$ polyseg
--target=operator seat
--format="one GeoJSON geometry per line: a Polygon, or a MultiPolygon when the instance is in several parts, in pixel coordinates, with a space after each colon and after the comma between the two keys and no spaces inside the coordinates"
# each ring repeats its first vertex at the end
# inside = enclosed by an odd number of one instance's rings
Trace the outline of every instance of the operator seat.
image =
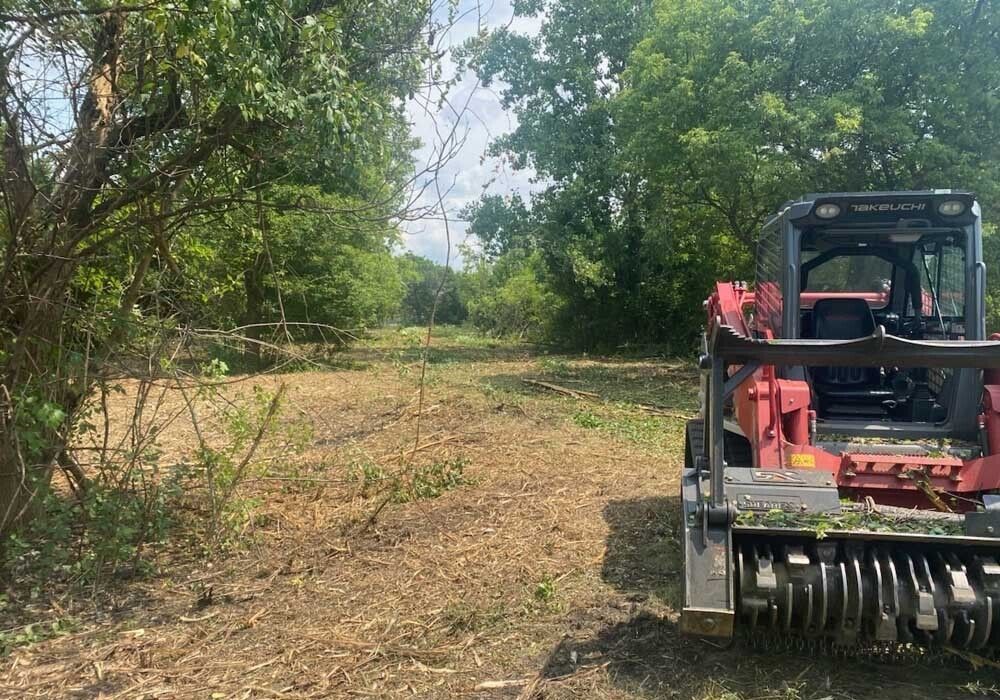
{"type": "Polygon", "coordinates": [[[827,298],[816,301],[813,308],[813,320],[816,338],[846,340],[870,336],[875,330],[875,320],[868,303],[862,298],[827,298]]]}
{"type": "MultiPolygon", "coordinates": [[[[868,416],[877,416],[882,414],[882,402],[892,397],[892,391],[882,387],[880,367],[813,367],[811,371],[814,389],[820,400],[820,414],[868,416]]],[[[830,298],[817,300],[812,311],[814,335],[816,339],[849,340],[870,336],[875,330],[875,320],[867,301],[859,298],[830,298]]]]}

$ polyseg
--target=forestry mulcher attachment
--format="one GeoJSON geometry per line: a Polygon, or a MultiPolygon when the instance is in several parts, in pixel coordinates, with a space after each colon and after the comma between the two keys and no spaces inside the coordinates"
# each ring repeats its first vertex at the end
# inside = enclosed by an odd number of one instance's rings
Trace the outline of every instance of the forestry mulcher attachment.
{"type": "Polygon", "coordinates": [[[917,192],[816,194],[784,205],[760,231],[755,285],[720,283],[706,303],[708,322],[702,359],[702,416],[688,423],[686,461],[682,482],[685,589],[681,627],[688,634],[726,639],[739,632],[839,647],[948,647],[973,650],[1000,647],[1000,341],[985,339],[984,275],[980,207],[970,193],[941,190],[917,192]]]}

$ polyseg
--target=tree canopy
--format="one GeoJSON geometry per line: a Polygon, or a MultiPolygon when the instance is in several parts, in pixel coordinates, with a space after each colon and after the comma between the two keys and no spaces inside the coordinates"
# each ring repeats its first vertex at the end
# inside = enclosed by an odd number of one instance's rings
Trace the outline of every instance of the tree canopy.
{"type": "Polygon", "coordinates": [[[990,218],[1000,195],[998,14],[983,0],[933,0],[906,4],[891,0],[813,0],[791,3],[775,0],[661,0],[657,2],[554,0],[518,3],[519,13],[542,17],[540,34],[531,38],[500,29],[475,43],[474,66],[485,83],[497,85],[504,101],[518,116],[517,130],[493,142],[494,153],[507,155],[516,167],[532,167],[549,186],[532,197],[528,214],[522,202],[485,199],[472,210],[472,230],[481,234],[490,255],[505,255],[496,233],[522,229],[520,222],[531,218],[530,237],[509,236],[540,251],[554,291],[567,302],[562,328],[587,344],[613,344],[635,340],[686,342],[699,328],[701,303],[715,278],[747,278],[758,226],[783,202],[808,192],[964,187],[977,191],[990,218]]]}

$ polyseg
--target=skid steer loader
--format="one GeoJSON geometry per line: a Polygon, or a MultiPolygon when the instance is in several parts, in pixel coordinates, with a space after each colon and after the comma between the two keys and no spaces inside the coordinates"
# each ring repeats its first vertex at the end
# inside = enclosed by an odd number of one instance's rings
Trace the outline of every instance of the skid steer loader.
{"type": "Polygon", "coordinates": [[[815,194],[784,205],[760,230],[754,286],[722,281],[706,302],[708,320],[700,364],[703,402],[700,417],[687,424],[685,465],[681,485],[685,582],[681,629],[687,634],[726,639],[740,633],[773,635],[842,647],[897,645],[972,649],[995,648],[1000,642],[1000,341],[985,338],[984,268],[979,204],[969,192],[939,191],[815,194]]]}

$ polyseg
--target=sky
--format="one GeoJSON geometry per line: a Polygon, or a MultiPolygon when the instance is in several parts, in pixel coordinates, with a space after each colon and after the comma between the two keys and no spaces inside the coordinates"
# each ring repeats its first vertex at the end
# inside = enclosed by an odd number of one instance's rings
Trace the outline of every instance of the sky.
{"type": "MultiPolygon", "coordinates": [[[[516,117],[502,108],[495,82],[490,88],[480,87],[473,71],[466,71],[448,93],[448,103],[439,110],[436,104],[429,108],[426,94],[410,102],[407,107],[413,133],[423,144],[415,154],[418,171],[440,152],[442,139],[453,132],[463,141],[461,147],[440,172],[438,178],[452,241],[450,264],[459,269],[462,263],[458,245],[466,240],[467,223],[458,220],[460,210],[484,194],[508,194],[519,192],[524,196],[540,187],[532,182],[533,172],[515,171],[498,159],[485,156],[490,140],[517,128],[516,117]]],[[[515,17],[509,0],[459,0],[457,20],[440,40],[441,48],[454,48],[476,34],[480,27],[490,30],[509,25],[512,31],[532,35],[538,32],[542,19],[515,17]]],[[[403,244],[406,249],[440,263],[446,261],[447,241],[445,221],[439,214],[405,223],[403,244]]],[[[434,206],[438,198],[434,184],[429,184],[423,191],[417,206],[434,206]]],[[[455,76],[457,66],[447,54],[443,59],[445,76],[455,76]]],[[[418,186],[432,183],[433,179],[427,175],[418,182],[418,186]]]]}

